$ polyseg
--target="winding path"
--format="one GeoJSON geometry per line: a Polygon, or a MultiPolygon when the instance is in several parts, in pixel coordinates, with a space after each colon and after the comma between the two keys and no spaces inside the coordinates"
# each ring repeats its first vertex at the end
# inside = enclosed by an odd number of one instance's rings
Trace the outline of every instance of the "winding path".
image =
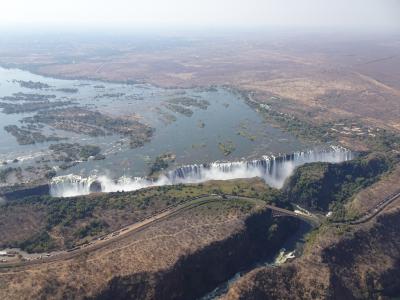
{"type": "Polygon", "coordinates": [[[367,213],[355,220],[348,222],[352,225],[355,225],[367,222],[373,218],[377,215],[390,204],[400,197],[400,191],[397,191],[397,192],[385,198],[368,211],[367,213]]]}
{"type": "Polygon", "coordinates": [[[255,198],[234,196],[232,195],[220,195],[212,194],[210,195],[202,195],[189,199],[183,203],[175,206],[171,206],[159,211],[155,214],[149,216],[140,221],[103,236],[101,236],[87,244],[84,244],[67,251],[62,251],[51,253],[39,259],[20,261],[21,262],[0,263],[0,269],[6,269],[14,267],[21,267],[39,264],[56,262],[62,260],[68,260],[84,253],[94,251],[138,233],[155,224],[163,221],[169,218],[180,214],[184,212],[203,205],[215,202],[236,199],[240,199],[248,201],[287,215],[304,219],[304,217],[297,214],[292,211],[265,204],[265,202],[255,198]]]}
{"type": "MultiPolygon", "coordinates": [[[[39,259],[21,261],[17,262],[10,262],[0,263],[0,269],[9,269],[15,267],[21,267],[45,263],[49,263],[71,259],[79,255],[100,249],[106,246],[131,236],[167,219],[197,207],[214,202],[238,199],[249,201],[271,210],[281,216],[289,216],[297,218],[309,223],[314,226],[321,225],[321,218],[312,214],[308,215],[270,205],[259,199],[250,197],[231,195],[226,194],[222,195],[212,194],[207,194],[191,198],[180,204],[168,207],[139,221],[111,233],[99,237],[89,243],[81,245],[69,250],[50,253],[46,256],[39,259]]],[[[332,222],[335,223],[344,223],[354,225],[360,224],[369,221],[377,215],[391,203],[400,197],[400,190],[398,192],[384,199],[368,212],[356,220],[344,222],[332,222]]]]}

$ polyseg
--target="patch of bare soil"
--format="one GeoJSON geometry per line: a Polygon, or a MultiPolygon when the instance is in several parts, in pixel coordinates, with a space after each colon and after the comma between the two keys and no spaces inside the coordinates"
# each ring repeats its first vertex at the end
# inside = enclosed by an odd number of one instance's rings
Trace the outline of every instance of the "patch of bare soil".
{"type": "Polygon", "coordinates": [[[32,266],[20,269],[0,270],[0,277],[1,286],[0,293],[0,299],[28,299],[44,297],[61,298],[69,297],[79,299],[89,296],[93,296],[106,287],[109,281],[114,277],[145,272],[152,272],[171,267],[181,257],[189,254],[213,242],[223,240],[242,229],[244,225],[244,219],[251,211],[243,212],[233,207],[224,207],[216,203],[196,208],[159,223],[133,235],[100,249],[66,261],[60,261],[32,266]]]}
{"type": "Polygon", "coordinates": [[[305,110],[313,121],[334,120],[340,118],[360,118],[371,124],[400,131],[399,117],[400,113],[400,72],[399,44],[395,38],[379,36],[367,39],[353,36],[340,36],[319,34],[294,36],[284,33],[276,37],[260,34],[239,35],[232,37],[186,39],[187,43],[178,44],[165,48],[152,48],[147,45],[141,48],[132,49],[122,43],[114,48],[110,55],[99,53],[104,45],[101,41],[90,46],[71,42],[66,47],[71,48],[71,53],[87,54],[74,63],[66,63],[60,50],[44,43],[34,56],[23,51],[21,47],[9,43],[8,48],[0,51],[0,63],[28,67],[41,74],[67,78],[87,78],[116,81],[146,82],[165,87],[177,86],[182,87],[220,85],[229,85],[255,92],[259,102],[268,101],[268,95],[274,95],[290,101],[289,108],[302,114],[305,110]]]}

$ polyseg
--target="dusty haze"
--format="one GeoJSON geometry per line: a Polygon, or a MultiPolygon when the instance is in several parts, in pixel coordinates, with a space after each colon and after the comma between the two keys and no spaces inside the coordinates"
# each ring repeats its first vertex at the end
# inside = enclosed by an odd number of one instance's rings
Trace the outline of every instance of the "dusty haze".
{"type": "Polygon", "coordinates": [[[172,0],[135,1],[123,0],[108,1],[104,0],[88,0],[84,1],[74,0],[64,1],[40,0],[34,1],[24,0],[2,1],[2,7],[0,13],[0,25],[2,29],[32,26],[46,26],[53,25],[67,27],[124,27],[135,28],[168,26],[169,27],[195,26],[202,27],[228,27],[293,26],[300,27],[374,30],[398,30],[400,26],[400,2],[395,0],[342,0],[332,1],[310,0],[221,0],[217,1],[207,0],[198,1],[172,0]]]}

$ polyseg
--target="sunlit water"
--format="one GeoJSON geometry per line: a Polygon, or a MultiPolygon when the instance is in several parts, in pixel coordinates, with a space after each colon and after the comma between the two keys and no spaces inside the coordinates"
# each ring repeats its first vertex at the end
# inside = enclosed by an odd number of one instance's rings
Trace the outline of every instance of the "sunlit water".
{"type": "MultiPolygon", "coordinates": [[[[39,76],[26,71],[0,68],[0,97],[9,96],[18,92],[56,95],[58,100],[73,100],[80,106],[96,110],[113,116],[140,115],[143,121],[156,129],[151,141],[140,148],[130,149],[123,137],[117,135],[104,137],[91,137],[45,127],[45,133],[54,133],[61,137],[67,137],[69,143],[76,142],[83,144],[95,144],[100,146],[107,159],[100,161],[90,161],[81,163],[65,171],[58,170],[58,175],[74,174],[85,177],[93,175],[117,179],[125,176],[130,178],[147,176],[149,169],[149,164],[159,155],[170,152],[176,155],[176,159],[169,167],[170,171],[183,165],[204,164],[216,161],[236,161],[260,159],[265,155],[271,155],[281,153],[292,153],[299,150],[310,149],[310,145],[305,145],[289,134],[268,124],[259,114],[248,106],[237,94],[222,88],[216,90],[194,89],[164,89],[144,84],[135,84],[109,83],[84,80],[63,80],[39,76]],[[190,97],[209,101],[210,105],[207,110],[191,108],[195,113],[190,117],[171,112],[163,108],[163,103],[176,97],[190,97]],[[51,88],[39,90],[24,88],[13,80],[33,81],[49,84],[51,88]],[[177,118],[176,122],[166,124],[160,120],[160,116],[153,108],[160,107],[177,118]],[[217,145],[221,142],[232,142],[235,148],[231,155],[225,156],[217,145]],[[56,91],[61,88],[77,88],[79,93],[73,94],[56,91]],[[121,97],[108,97],[104,94],[123,93],[121,97]],[[238,132],[244,130],[248,136],[240,136],[238,132]],[[256,138],[252,141],[247,137],[251,135],[256,138]],[[200,128],[199,123],[204,123],[204,128],[200,128]]],[[[29,166],[41,157],[49,154],[48,146],[52,143],[45,143],[23,146],[18,145],[14,137],[4,131],[4,126],[13,124],[21,126],[20,120],[25,117],[32,116],[36,113],[18,114],[5,114],[0,111],[0,162],[18,158],[20,162],[12,165],[29,166]]],[[[56,164],[50,161],[50,165],[56,164]]]]}
{"type": "Polygon", "coordinates": [[[276,188],[281,188],[284,184],[285,180],[291,176],[295,168],[307,163],[318,162],[324,162],[337,163],[349,160],[353,158],[353,153],[346,149],[339,147],[331,147],[327,149],[319,149],[296,153],[279,157],[267,156],[260,160],[224,162],[217,162],[206,164],[196,164],[183,166],[173,170],[164,172],[156,179],[150,179],[146,177],[131,177],[123,176],[115,180],[110,177],[105,175],[84,177],[74,175],[58,176],[51,181],[51,195],[61,197],[68,197],[80,195],[86,195],[92,192],[105,192],[132,191],[148,187],[180,184],[197,183],[205,182],[211,180],[228,180],[242,178],[252,178],[257,177],[261,178],[269,185],[276,188]]]}

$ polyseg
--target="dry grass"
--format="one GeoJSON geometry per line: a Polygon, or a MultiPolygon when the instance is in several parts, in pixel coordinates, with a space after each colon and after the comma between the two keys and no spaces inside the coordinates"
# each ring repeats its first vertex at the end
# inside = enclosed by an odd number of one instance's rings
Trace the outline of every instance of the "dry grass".
{"type": "Polygon", "coordinates": [[[1,213],[0,216],[0,244],[7,243],[24,240],[28,238],[34,234],[40,232],[44,228],[45,224],[45,212],[33,207],[29,207],[17,205],[18,206],[8,206],[6,207],[0,206],[1,213]]]}
{"type": "Polygon", "coordinates": [[[167,87],[175,86],[184,87],[218,85],[225,84],[253,91],[259,101],[267,101],[271,94],[290,101],[286,109],[301,114],[308,111],[311,121],[318,122],[340,118],[360,118],[367,123],[400,131],[400,84],[400,59],[395,55],[399,50],[399,45],[389,38],[364,41],[334,36],[298,37],[277,37],[273,39],[266,36],[251,35],[216,39],[200,38],[191,43],[172,47],[147,50],[143,49],[131,49],[123,44],[115,47],[121,52],[111,55],[98,55],[96,50],[101,50],[104,44],[100,43],[91,45],[77,44],[70,50],[77,55],[87,54],[87,58],[68,64],[56,61],[65,54],[54,48],[44,48],[34,55],[26,53],[20,47],[13,52],[8,49],[0,50],[0,63],[12,63],[32,66],[38,73],[69,78],[89,78],[116,81],[137,80],[167,87]]]}
{"type": "Polygon", "coordinates": [[[252,298],[262,298],[264,294],[273,299],[327,299],[335,292],[335,299],[350,298],[340,294],[348,288],[355,295],[364,295],[358,298],[369,298],[366,293],[370,291],[371,285],[370,277],[374,279],[374,286],[390,286],[392,278],[388,274],[397,270],[398,247],[399,243],[397,228],[398,224],[392,219],[400,216],[400,200],[396,200],[379,215],[383,218],[378,223],[376,218],[366,223],[354,226],[332,226],[324,225],[318,232],[312,244],[308,244],[308,248],[301,258],[276,268],[258,268],[241,277],[238,281],[231,286],[227,294],[220,299],[228,300],[252,298]],[[387,217],[391,217],[393,224],[381,222],[387,217]]]}
{"type": "Polygon", "coordinates": [[[357,215],[361,215],[375,206],[383,199],[399,191],[400,187],[399,185],[400,179],[400,164],[393,171],[381,178],[378,182],[371,186],[363,190],[355,196],[354,200],[348,203],[346,209],[351,214],[357,215]]]}
{"type": "Polygon", "coordinates": [[[0,281],[2,285],[0,292],[0,299],[22,299],[37,298],[42,295],[53,298],[63,298],[63,293],[67,293],[71,297],[78,299],[88,295],[94,295],[104,288],[110,279],[116,276],[122,276],[144,271],[154,271],[170,267],[177,261],[180,256],[190,253],[215,241],[224,239],[243,228],[243,221],[246,214],[236,209],[219,208],[220,204],[216,203],[197,208],[160,223],[134,235],[94,252],[66,261],[42,264],[19,270],[0,271],[0,281]]]}

